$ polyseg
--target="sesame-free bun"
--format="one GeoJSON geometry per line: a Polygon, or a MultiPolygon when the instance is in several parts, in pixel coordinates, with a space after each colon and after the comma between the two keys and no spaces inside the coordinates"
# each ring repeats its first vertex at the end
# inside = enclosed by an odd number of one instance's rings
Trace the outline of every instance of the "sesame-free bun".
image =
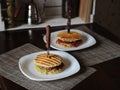
{"type": "Polygon", "coordinates": [[[63,61],[61,56],[55,54],[51,54],[50,52],[49,56],[47,53],[42,53],[44,54],[40,54],[36,56],[34,60],[35,68],[37,71],[43,74],[53,74],[58,73],[62,71],[63,61]]]}
{"type": "Polygon", "coordinates": [[[63,41],[69,42],[73,42],[81,39],[81,37],[80,33],[73,31],[72,30],[69,34],[67,31],[61,31],[63,32],[59,32],[57,35],[57,38],[63,41]]]}

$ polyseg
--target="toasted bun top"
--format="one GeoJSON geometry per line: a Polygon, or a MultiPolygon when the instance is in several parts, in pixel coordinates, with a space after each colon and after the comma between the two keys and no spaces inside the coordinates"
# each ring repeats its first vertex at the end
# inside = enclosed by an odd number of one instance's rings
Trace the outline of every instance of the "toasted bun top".
{"type": "Polygon", "coordinates": [[[76,41],[81,39],[81,37],[80,33],[73,31],[72,30],[69,34],[67,31],[61,31],[63,32],[59,32],[57,35],[58,39],[63,40],[61,41],[71,42],[76,41]]]}
{"type": "Polygon", "coordinates": [[[34,63],[39,66],[41,67],[48,68],[52,68],[58,66],[62,64],[62,60],[61,56],[54,54],[49,54],[49,55],[46,53],[41,54],[37,55],[35,59],[34,58],[34,63]]]}

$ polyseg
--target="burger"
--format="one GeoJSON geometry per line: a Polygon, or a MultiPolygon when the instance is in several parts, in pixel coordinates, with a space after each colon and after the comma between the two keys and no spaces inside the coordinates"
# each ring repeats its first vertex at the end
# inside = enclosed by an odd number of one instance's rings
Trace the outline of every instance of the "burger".
{"type": "Polygon", "coordinates": [[[59,32],[57,35],[57,39],[58,38],[56,42],[57,44],[58,45],[66,48],[77,47],[82,43],[82,37],[80,33],[73,31],[69,32],[69,33],[66,31],[61,31],[63,32],[59,32]]]}
{"type": "Polygon", "coordinates": [[[40,54],[35,57],[34,62],[35,68],[39,73],[44,74],[53,74],[60,73],[63,69],[64,66],[62,57],[56,54],[51,54],[53,53],[48,54],[46,53],[42,53],[44,54],[40,54]]]}

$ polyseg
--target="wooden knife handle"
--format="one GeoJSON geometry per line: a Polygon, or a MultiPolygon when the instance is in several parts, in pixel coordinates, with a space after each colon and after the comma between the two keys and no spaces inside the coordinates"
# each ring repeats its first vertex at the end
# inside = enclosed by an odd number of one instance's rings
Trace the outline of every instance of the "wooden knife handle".
{"type": "Polygon", "coordinates": [[[46,28],[46,48],[49,49],[50,49],[50,28],[52,28],[48,25],[46,28]]]}

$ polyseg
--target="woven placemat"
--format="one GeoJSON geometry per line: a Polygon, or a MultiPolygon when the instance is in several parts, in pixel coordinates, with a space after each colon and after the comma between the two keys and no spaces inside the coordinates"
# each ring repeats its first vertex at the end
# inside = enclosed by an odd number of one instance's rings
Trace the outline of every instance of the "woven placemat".
{"type": "Polygon", "coordinates": [[[8,79],[30,90],[69,90],[82,81],[92,74],[96,71],[94,68],[86,67],[88,68],[81,67],[81,71],[76,74],[66,78],[58,80],[45,82],[33,81],[24,76],[20,71],[18,67],[18,64],[19,58],[25,55],[35,52],[40,51],[40,49],[31,44],[26,44],[22,46],[8,52],[4,54],[0,55],[0,75],[3,76],[8,79]]]}
{"type": "Polygon", "coordinates": [[[79,62],[84,64],[86,66],[90,66],[105,62],[106,61],[111,60],[115,58],[120,57],[120,45],[117,44],[113,42],[108,39],[104,38],[106,37],[100,36],[100,35],[96,33],[91,30],[90,30],[86,27],[84,26],[80,26],[82,27],[77,27],[76,29],[82,30],[88,33],[93,36],[96,40],[97,42],[94,46],[81,50],[71,52],[72,55],[76,57],[79,61],[79,62]]]}

